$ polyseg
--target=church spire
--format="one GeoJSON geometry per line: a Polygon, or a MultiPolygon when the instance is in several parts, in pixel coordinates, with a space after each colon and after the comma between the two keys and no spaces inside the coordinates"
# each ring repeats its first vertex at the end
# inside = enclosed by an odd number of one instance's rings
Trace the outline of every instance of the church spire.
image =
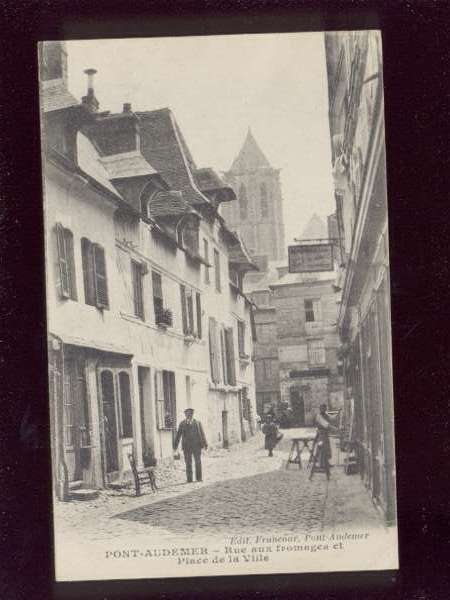
{"type": "Polygon", "coordinates": [[[244,171],[248,169],[254,169],[262,167],[266,168],[271,166],[269,162],[257,143],[249,126],[245,140],[240,150],[231,167],[230,171],[234,172],[239,171],[244,171]]]}

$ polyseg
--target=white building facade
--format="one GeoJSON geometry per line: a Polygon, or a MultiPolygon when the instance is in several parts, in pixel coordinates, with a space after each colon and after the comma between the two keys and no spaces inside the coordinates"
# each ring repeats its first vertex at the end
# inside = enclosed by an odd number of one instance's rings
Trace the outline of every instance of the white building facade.
{"type": "Polygon", "coordinates": [[[129,455],[133,455],[139,465],[172,460],[174,434],[186,407],[192,407],[203,424],[210,446],[227,446],[254,433],[255,397],[253,382],[251,304],[242,291],[243,276],[254,267],[239,237],[229,229],[218,211],[221,201],[234,201],[234,194],[211,169],[197,169],[170,109],[135,114],[127,103],[120,114],[100,113],[89,71],[88,93],[80,104],[67,90],[65,48],[61,42],[41,46],[41,103],[43,124],[43,156],[51,424],[55,488],[58,498],[67,500],[73,488],[100,488],[123,480],[130,471],[129,455]]]}

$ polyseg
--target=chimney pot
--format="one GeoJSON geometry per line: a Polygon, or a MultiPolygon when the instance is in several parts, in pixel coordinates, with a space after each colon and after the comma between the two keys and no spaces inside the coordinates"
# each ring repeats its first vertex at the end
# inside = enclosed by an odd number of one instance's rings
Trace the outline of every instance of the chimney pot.
{"type": "Polygon", "coordinates": [[[97,72],[97,70],[92,68],[91,68],[83,70],[85,71],[83,72],[87,75],[88,79],[87,83],[88,93],[89,95],[89,91],[92,90],[93,92],[94,87],[93,82],[94,76],[97,72]]]}
{"type": "Polygon", "coordinates": [[[132,107],[131,103],[124,103],[123,106],[123,111],[124,113],[128,113],[132,112],[132,107]]]}
{"type": "Polygon", "coordinates": [[[87,84],[87,95],[82,98],[83,104],[92,112],[97,112],[99,104],[94,94],[94,85],[93,80],[94,76],[98,71],[95,69],[90,68],[83,71],[87,76],[88,79],[87,84]]]}

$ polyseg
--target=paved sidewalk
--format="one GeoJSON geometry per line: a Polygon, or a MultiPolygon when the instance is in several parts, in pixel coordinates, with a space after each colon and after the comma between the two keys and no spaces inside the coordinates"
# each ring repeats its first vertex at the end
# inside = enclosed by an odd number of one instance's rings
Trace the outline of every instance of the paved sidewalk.
{"type": "MultiPolygon", "coordinates": [[[[55,516],[58,537],[64,539],[81,535],[86,540],[119,540],[123,543],[140,535],[150,536],[159,542],[198,536],[202,538],[234,532],[242,533],[283,532],[307,533],[346,527],[383,528],[382,524],[358,475],[346,476],[340,466],[333,466],[329,483],[324,474],[318,473],[309,482],[307,472],[294,465],[284,469],[290,446],[290,438],[298,434],[297,430],[287,430],[272,459],[263,448],[264,438],[260,434],[229,450],[211,450],[206,453],[203,460],[205,481],[201,483],[185,484],[184,462],[176,461],[173,468],[163,471],[159,480],[161,488],[156,495],[146,488],[143,496],[136,498],[132,489],[120,491],[103,491],[97,500],[80,502],[56,503],[55,516]]],[[[339,456],[336,452],[332,460],[339,462],[339,456]]],[[[304,453],[304,465],[309,456],[304,453]]]]}

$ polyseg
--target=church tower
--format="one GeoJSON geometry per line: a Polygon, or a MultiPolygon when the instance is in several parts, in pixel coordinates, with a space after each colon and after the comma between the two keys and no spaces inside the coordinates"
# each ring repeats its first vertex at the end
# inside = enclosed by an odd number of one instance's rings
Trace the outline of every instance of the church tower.
{"type": "Polygon", "coordinates": [[[280,170],[272,167],[255,140],[250,128],[243,145],[229,170],[225,175],[226,181],[233,187],[238,200],[222,206],[222,214],[230,228],[239,232],[242,237],[247,248],[262,271],[266,270],[268,261],[284,259],[286,253],[284,235],[284,227],[282,207],[282,198],[279,174],[280,170]]]}

